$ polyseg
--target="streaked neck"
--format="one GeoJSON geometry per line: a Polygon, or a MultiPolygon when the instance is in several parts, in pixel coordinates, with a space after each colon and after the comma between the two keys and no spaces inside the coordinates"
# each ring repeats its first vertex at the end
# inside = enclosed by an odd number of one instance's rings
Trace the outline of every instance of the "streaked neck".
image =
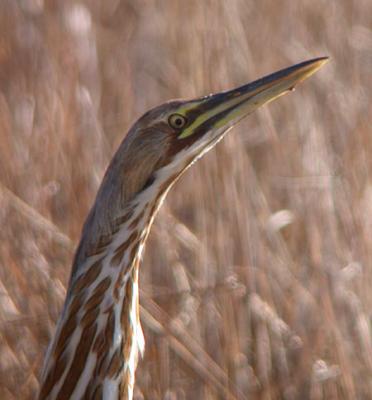
{"type": "Polygon", "coordinates": [[[69,286],[63,311],[56,328],[56,333],[48,351],[43,371],[40,399],[88,399],[103,398],[108,400],[115,399],[132,399],[138,350],[143,351],[144,341],[139,319],[138,292],[138,268],[144,245],[154,217],[171,184],[163,182],[161,186],[153,184],[143,190],[114,215],[105,228],[99,229],[98,209],[93,208],[87,220],[75,258],[69,286]]]}

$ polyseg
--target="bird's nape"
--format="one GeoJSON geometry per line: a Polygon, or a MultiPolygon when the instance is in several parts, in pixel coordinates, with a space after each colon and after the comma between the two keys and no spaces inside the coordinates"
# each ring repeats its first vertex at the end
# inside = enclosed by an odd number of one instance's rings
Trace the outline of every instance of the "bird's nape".
{"type": "Polygon", "coordinates": [[[328,59],[323,57],[305,62],[280,71],[254,82],[229,91],[189,101],[175,101],[164,104],[148,112],[135,123],[117,151],[107,170],[93,206],[85,223],[81,239],[75,258],[63,312],[58,322],[55,336],[51,342],[44,365],[39,399],[132,399],[134,380],[138,350],[143,350],[143,340],[139,317],[138,268],[144,245],[155,215],[172,183],[198,158],[215,145],[231,127],[244,117],[262,105],[282,95],[320,68],[328,59]]]}

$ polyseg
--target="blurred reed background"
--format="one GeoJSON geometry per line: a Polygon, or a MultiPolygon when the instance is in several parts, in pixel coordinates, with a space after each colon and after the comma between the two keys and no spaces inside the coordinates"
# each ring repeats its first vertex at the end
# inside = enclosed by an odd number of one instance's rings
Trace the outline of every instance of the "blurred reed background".
{"type": "Polygon", "coordinates": [[[157,218],[147,246],[140,276],[142,322],[147,343],[145,355],[137,371],[136,399],[372,399],[372,342],[371,338],[372,282],[372,142],[371,138],[372,86],[372,4],[371,0],[305,1],[190,0],[186,1],[137,0],[73,1],[41,0],[0,1],[0,399],[33,399],[38,387],[38,376],[45,350],[63,302],[72,256],[85,218],[109,160],[133,121],[148,109],[171,98],[190,98],[239,85],[291,64],[328,54],[332,61],[296,91],[249,117],[176,184],[157,218]]]}

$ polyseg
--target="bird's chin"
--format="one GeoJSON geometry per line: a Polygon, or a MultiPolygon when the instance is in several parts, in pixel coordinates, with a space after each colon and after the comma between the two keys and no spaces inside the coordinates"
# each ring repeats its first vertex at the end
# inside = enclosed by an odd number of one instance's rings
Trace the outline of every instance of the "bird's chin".
{"type": "Polygon", "coordinates": [[[227,133],[231,129],[233,124],[230,125],[232,126],[222,127],[212,132],[208,132],[195,140],[190,146],[185,146],[183,149],[173,156],[172,160],[157,170],[156,175],[161,183],[159,187],[171,186],[182,176],[185,171],[218,143],[227,133]]]}
{"type": "Polygon", "coordinates": [[[198,153],[193,161],[194,162],[199,159],[210,150],[217,145],[218,142],[220,142],[232,127],[232,126],[225,128],[218,132],[213,134],[213,136],[209,138],[206,142],[201,145],[199,153],[198,153]]]}

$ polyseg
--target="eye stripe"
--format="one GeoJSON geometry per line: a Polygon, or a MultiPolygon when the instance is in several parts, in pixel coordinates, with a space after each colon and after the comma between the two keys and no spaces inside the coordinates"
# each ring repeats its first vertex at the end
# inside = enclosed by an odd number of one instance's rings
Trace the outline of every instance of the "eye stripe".
{"type": "Polygon", "coordinates": [[[225,110],[213,116],[208,117],[203,121],[201,121],[192,131],[192,125],[195,121],[185,130],[181,134],[178,139],[183,139],[193,135],[197,136],[199,134],[203,134],[208,130],[213,127],[219,127],[215,126],[220,122],[225,120],[223,119],[228,116],[232,112],[246,101],[245,99],[238,103],[233,105],[225,110]],[[189,131],[190,127],[191,130],[189,131]]]}

